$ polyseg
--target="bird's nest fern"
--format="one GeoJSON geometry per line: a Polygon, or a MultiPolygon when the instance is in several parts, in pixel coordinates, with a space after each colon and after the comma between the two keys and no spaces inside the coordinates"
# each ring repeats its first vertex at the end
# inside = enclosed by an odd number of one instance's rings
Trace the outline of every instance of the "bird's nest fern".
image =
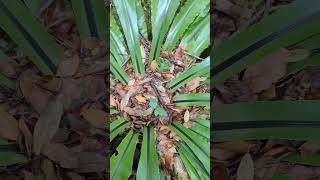
{"type": "Polygon", "coordinates": [[[112,3],[112,12],[110,24],[110,67],[113,74],[111,78],[111,94],[110,98],[112,121],[110,128],[110,141],[115,147],[110,163],[110,179],[127,179],[131,177],[138,179],[159,179],[173,177],[196,179],[209,179],[210,161],[209,104],[210,100],[209,89],[210,57],[200,58],[202,52],[209,47],[210,39],[210,25],[209,0],[202,1],[188,0],[182,4],[175,0],[161,0],[143,1],[149,3],[152,11],[143,10],[140,0],[129,1],[123,0],[117,0],[112,3]],[[144,14],[148,14],[151,11],[151,23],[145,22],[144,14]],[[152,32],[152,37],[148,39],[147,32],[152,32]],[[146,26],[150,23],[151,27],[146,26]]]}

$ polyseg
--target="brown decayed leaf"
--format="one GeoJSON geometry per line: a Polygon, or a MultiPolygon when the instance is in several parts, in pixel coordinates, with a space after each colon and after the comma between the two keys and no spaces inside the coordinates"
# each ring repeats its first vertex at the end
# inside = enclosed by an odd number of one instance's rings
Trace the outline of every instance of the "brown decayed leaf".
{"type": "Polygon", "coordinates": [[[178,179],[184,180],[185,178],[185,180],[189,179],[189,177],[180,158],[178,157],[174,157],[174,170],[177,175],[178,179]]]}
{"type": "Polygon", "coordinates": [[[155,72],[158,65],[157,64],[156,60],[153,60],[151,63],[150,67],[151,71],[155,72]]]}
{"type": "Polygon", "coordinates": [[[17,120],[2,107],[0,107],[0,137],[11,140],[17,140],[18,136],[19,136],[19,132],[17,120]]]}
{"type": "Polygon", "coordinates": [[[79,166],[79,160],[75,153],[71,152],[65,145],[58,143],[53,143],[51,144],[46,144],[41,151],[43,155],[44,155],[61,166],[61,167],[71,169],[78,168],[79,166]]]}
{"type": "Polygon", "coordinates": [[[309,142],[306,142],[299,147],[299,149],[302,155],[310,155],[315,154],[319,152],[320,152],[320,143],[312,141],[307,141],[309,142]]]}
{"type": "Polygon", "coordinates": [[[82,176],[76,173],[72,172],[67,172],[67,176],[72,180],[84,180],[86,179],[82,176]]]}
{"type": "Polygon", "coordinates": [[[60,100],[62,98],[59,94],[59,96],[52,99],[48,104],[48,105],[40,115],[40,116],[35,126],[33,136],[33,152],[37,155],[39,155],[43,146],[47,143],[50,143],[50,141],[54,136],[59,127],[60,121],[62,117],[63,113],[63,105],[60,100]]]}
{"type": "Polygon", "coordinates": [[[105,112],[99,109],[90,108],[90,109],[84,107],[84,108],[81,109],[81,113],[80,113],[83,117],[83,118],[89,122],[96,128],[106,128],[106,127],[108,123],[109,117],[108,113],[105,112]]]}

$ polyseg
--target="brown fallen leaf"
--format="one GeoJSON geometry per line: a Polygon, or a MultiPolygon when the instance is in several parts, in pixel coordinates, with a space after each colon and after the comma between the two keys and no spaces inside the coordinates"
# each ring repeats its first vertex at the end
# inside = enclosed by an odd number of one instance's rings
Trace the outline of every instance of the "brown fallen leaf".
{"type": "Polygon", "coordinates": [[[197,77],[191,81],[187,83],[186,87],[188,91],[192,91],[196,89],[198,86],[199,88],[200,82],[204,80],[205,79],[201,77],[197,77]]]}
{"type": "Polygon", "coordinates": [[[140,95],[136,95],[138,96],[135,96],[135,99],[140,103],[144,103],[142,104],[147,103],[146,98],[140,95]]]}
{"type": "Polygon", "coordinates": [[[114,107],[117,107],[118,103],[114,96],[112,95],[110,95],[110,105],[114,107]]]}
{"type": "Polygon", "coordinates": [[[158,65],[157,66],[157,61],[155,60],[154,59],[151,63],[150,67],[151,71],[155,72],[158,65]]]}
{"type": "Polygon", "coordinates": [[[21,91],[23,95],[26,99],[35,109],[38,113],[42,112],[46,106],[49,101],[52,97],[51,93],[37,86],[36,83],[41,80],[40,77],[36,76],[29,76],[25,77],[22,77],[19,82],[21,91]]]}
{"type": "Polygon", "coordinates": [[[102,129],[106,128],[108,123],[109,117],[108,113],[105,112],[99,109],[89,108],[90,109],[83,107],[85,108],[82,108],[80,113],[83,117],[86,120],[96,128],[102,128],[102,129]]]}
{"type": "Polygon", "coordinates": [[[100,172],[105,171],[106,169],[108,159],[107,157],[94,152],[81,152],[76,154],[79,159],[79,167],[75,169],[75,171],[81,173],[100,172]]]}
{"type": "Polygon", "coordinates": [[[17,120],[10,114],[6,111],[5,111],[3,107],[0,107],[0,137],[11,140],[15,140],[16,141],[19,135],[19,130],[17,120]]]}
{"type": "Polygon", "coordinates": [[[251,65],[245,72],[244,77],[244,81],[248,82],[250,88],[253,93],[259,93],[264,90],[268,89],[272,84],[277,82],[280,79],[286,75],[287,71],[287,63],[292,62],[300,60],[304,57],[305,57],[304,50],[302,53],[300,50],[296,50],[290,51],[286,49],[282,49],[270,55],[259,61],[255,64],[251,65]]]}
{"type": "Polygon", "coordinates": [[[46,144],[42,149],[41,153],[47,157],[51,160],[55,162],[61,166],[61,167],[71,169],[78,168],[79,166],[79,160],[75,153],[71,152],[66,146],[60,143],[53,143],[51,144],[46,144]]]}
{"type": "Polygon", "coordinates": [[[320,152],[320,143],[318,142],[313,141],[309,141],[305,143],[300,146],[299,149],[302,155],[310,155],[315,154],[320,152]]]}
{"type": "Polygon", "coordinates": [[[60,62],[59,67],[58,67],[56,75],[59,77],[69,77],[74,75],[77,71],[79,67],[80,63],[80,59],[78,55],[74,55],[73,57],[66,59],[60,62]]]}
{"type": "Polygon", "coordinates": [[[40,116],[35,126],[33,136],[33,152],[37,155],[39,155],[43,146],[47,143],[50,143],[51,140],[54,136],[59,127],[60,121],[62,117],[63,113],[63,105],[61,101],[60,102],[61,96],[59,95],[58,97],[54,97],[48,104],[48,105],[40,115],[40,116]]]}

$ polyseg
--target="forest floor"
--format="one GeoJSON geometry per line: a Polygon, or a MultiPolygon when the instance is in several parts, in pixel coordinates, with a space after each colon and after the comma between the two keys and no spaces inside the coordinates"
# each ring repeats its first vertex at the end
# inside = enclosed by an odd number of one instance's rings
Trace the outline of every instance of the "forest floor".
{"type": "Polygon", "coordinates": [[[83,180],[88,179],[106,179],[108,141],[107,125],[109,116],[107,106],[108,99],[106,90],[108,85],[105,79],[107,72],[107,61],[106,42],[100,42],[95,39],[87,39],[81,43],[71,6],[63,1],[52,1],[50,6],[38,17],[39,21],[64,49],[64,60],[58,68],[57,76],[43,76],[23,52],[21,48],[10,39],[5,32],[0,31],[0,49],[9,57],[9,61],[0,61],[0,72],[14,80],[18,88],[14,91],[0,86],[0,163],[7,166],[0,166],[0,179],[6,180],[59,179],[83,180]],[[6,141],[1,138],[10,139],[6,141]]]}
{"type": "MultiPolygon", "coordinates": [[[[222,84],[216,86],[217,96],[215,96],[213,109],[220,104],[228,104],[245,101],[262,101],[285,100],[320,100],[320,68],[308,68],[288,76],[286,70],[280,62],[281,58],[295,54],[304,53],[298,51],[283,49],[282,50],[249,67],[245,72],[240,75],[233,78],[229,79],[222,84]],[[269,77],[275,77],[276,81],[273,80],[269,77]],[[259,77],[259,79],[254,79],[254,77],[259,77]]],[[[236,179],[237,171],[241,159],[248,151],[254,161],[254,169],[255,179],[260,180],[270,179],[274,174],[288,175],[296,180],[308,180],[320,178],[320,167],[313,167],[282,162],[277,161],[278,158],[291,152],[299,152],[302,154],[310,154],[319,152],[320,148],[320,143],[315,142],[280,140],[241,141],[224,143],[214,143],[212,147],[211,154],[214,164],[212,176],[217,180],[223,180],[236,179]]],[[[217,0],[213,12],[214,12],[215,32],[214,46],[218,46],[222,42],[238,32],[244,30],[282,7],[292,2],[292,0],[266,0],[259,6],[255,6],[257,1],[245,0],[217,0]]]]}

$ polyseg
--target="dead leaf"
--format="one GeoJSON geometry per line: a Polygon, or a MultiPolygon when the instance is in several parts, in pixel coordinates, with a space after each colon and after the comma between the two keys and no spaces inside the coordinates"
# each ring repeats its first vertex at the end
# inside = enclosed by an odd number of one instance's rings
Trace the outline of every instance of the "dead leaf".
{"type": "Polygon", "coordinates": [[[48,180],[57,180],[59,179],[56,171],[53,164],[50,160],[46,159],[43,159],[41,163],[41,168],[45,176],[45,179],[48,180]]]}
{"type": "Polygon", "coordinates": [[[36,76],[30,76],[26,77],[22,77],[19,83],[20,83],[20,88],[23,95],[26,99],[35,109],[38,113],[42,112],[46,106],[49,101],[52,97],[51,93],[41,88],[36,85],[37,82],[40,81],[40,77],[36,76]]]}
{"type": "Polygon", "coordinates": [[[184,122],[188,122],[190,118],[190,114],[188,110],[186,110],[184,116],[184,122]]]}
{"type": "Polygon", "coordinates": [[[135,96],[135,98],[139,103],[143,103],[143,104],[147,103],[146,98],[140,95],[136,95],[138,96],[135,96]]]}
{"type": "Polygon", "coordinates": [[[80,113],[83,117],[83,118],[89,122],[96,128],[102,128],[102,129],[106,128],[108,123],[109,117],[108,113],[105,112],[99,109],[89,108],[91,109],[83,108],[82,108],[80,113]]]}
{"type": "Polygon", "coordinates": [[[302,155],[310,155],[315,154],[320,152],[320,144],[319,142],[309,141],[305,143],[299,147],[300,151],[302,155]]]}
{"type": "Polygon", "coordinates": [[[5,111],[3,107],[0,107],[0,137],[11,140],[15,140],[16,141],[19,135],[19,132],[17,120],[10,114],[6,111],[5,111]]]}
{"type": "Polygon", "coordinates": [[[51,140],[54,136],[59,127],[60,121],[62,117],[63,113],[63,105],[61,101],[60,102],[61,97],[60,96],[53,98],[48,104],[48,105],[40,115],[40,116],[36,124],[34,129],[33,140],[33,152],[37,155],[39,155],[43,146],[47,143],[50,143],[51,140]]]}
{"type": "Polygon", "coordinates": [[[67,172],[67,176],[72,180],[85,180],[85,178],[84,177],[79,175],[79,174],[72,172],[67,172]]]}
{"type": "Polygon", "coordinates": [[[65,145],[58,143],[51,143],[53,144],[48,144],[44,145],[41,152],[42,152],[42,154],[46,156],[51,160],[55,162],[61,166],[61,167],[66,168],[72,169],[80,167],[79,166],[79,160],[75,153],[71,152],[65,145]]]}
{"type": "Polygon", "coordinates": [[[191,81],[187,83],[186,87],[188,91],[192,91],[196,89],[198,86],[199,88],[200,82],[202,79],[201,77],[197,77],[191,81]]]}
{"type": "Polygon", "coordinates": [[[158,64],[157,66],[157,61],[155,60],[154,59],[151,63],[150,67],[151,71],[155,72],[156,71],[158,64]]]}
{"type": "Polygon", "coordinates": [[[74,170],[77,172],[84,173],[97,172],[101,172],[106,170],[107,162],[108,161],[107,157],[94,152],[81,152],[76,154],[79,159],[80,166],[76,169],[74,170]]]}
{"type": "Polygon", "coordinates": [[[69,77],[74,75],[77,71],[79,67],[80,63],[80,59],[78,55],[74,55],[73,57],[66,59],[60,62],[59,67],[58,67],[56,75],[59,77],[69,77]]]}
{"type": "Polygon", "coordinates": [[[110,105],[114,107],[117,107],[118,102],[117,101],[112,94],[111,96],[110,94],[110,105]]]}
{"type": "Polygon", "coordinates": [[[259,61],[255,64],[251,65],[245,72],[243,80],[249,83],[248,84],[250,88],[253,93],[259,93],[264,90],[268,89],[272,84],[277,82],[280,79],[286,75],[287,71],[287,64],[290,60],[290,51],[289,51],[285,49],[282,49],[270,55],[259,61]]]}
{"type": "Polygon", "coordinates": [[[244,158],[242,158],[239,166],[237,172],[237,180],[254,180],[254,164],[250,154],[248,152],[247,154],[242,157],[244,158]]]}
{"type": "Polygon", "coordinates": [[[249,152],[252,149],[256,147],[257,147],[257,145],[249,143],[250,142],[242,141],[232,141],[230,142],[225,142],[217,144],[214,145],[214,148],[223,149],[223,150],[237,153],[242,154],[249,152]]]}

